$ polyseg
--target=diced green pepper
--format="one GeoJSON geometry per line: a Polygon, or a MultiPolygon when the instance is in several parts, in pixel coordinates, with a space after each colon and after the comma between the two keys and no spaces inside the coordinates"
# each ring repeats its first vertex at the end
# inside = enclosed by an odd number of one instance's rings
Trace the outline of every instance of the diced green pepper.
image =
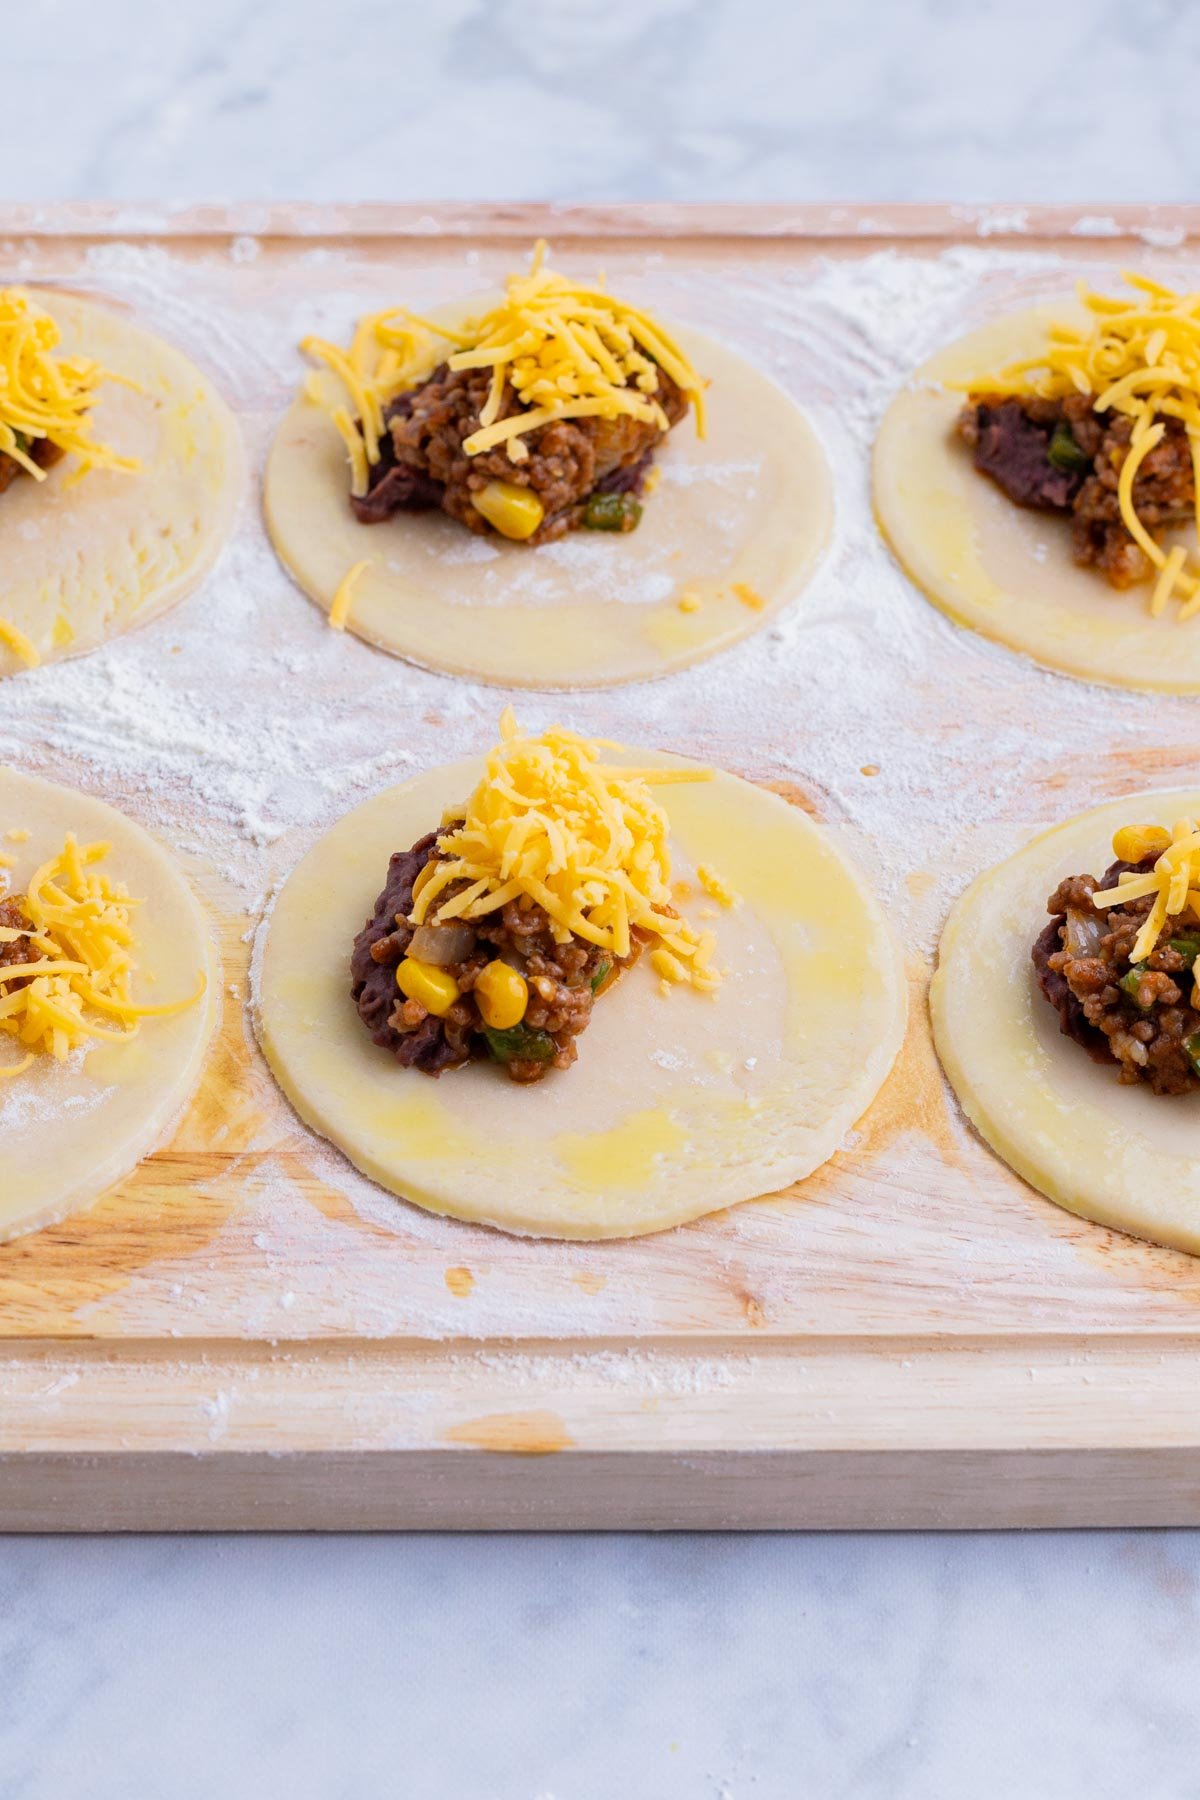
{"type": "Polygon", "coordinates": [[[627,533],[636,528],[642,515],[642,505],[632,493],[594,493],[589,499],[584,510],[583,524],[586,529],[627,533]]]}
{"type": "Polygon", "coordinates": [[[556,1047],[553,1037],[545,1032],[522,1024],[505,1029],[497,1029],[484,1026],[483,1033],[493,1058],[506,1065],[514,1060],[545,1062],[552,1060],[556,1047]]]}
{"type": "Polygon", "coordinates": [[[1059,420],[1055,426],[1047,452],[1048,461],[1058,469],[1071,473],[1084,473],[1092,467],[1092,460],[1077,444],[1070,427],[1065,420],[1059,420]]]}
{"type": "Polygon", "coordinates": [[[1200,937],[1188,935],[1170,938],[1166,947],[1176,951],[1185,961],[1187,967],[1192,968],[1200,956],[1200,937]]]}
{"type": "MultiPolygon", "coordinates": [[[[1139,963],[1132,966],[1128,972],[1122,977],[1118,985],[1136,1004],[1141,1005],[1138,995],[1141,978],[1146,973],[1147,965],[1143,963],[1139,963]]],[[[1149,1010],[1147,1007],[1141,1010],[1149,1010]]]]}
{"type": "Polygon", "coordinates": [[[1195,1073],[1200,1076],[1200,1033],[1195,1033],[1184,1041],[1184,1048],[1195,1073]]]}
{"type": "Polygon", "coordinates": [[[590,985],[593,995],[597,994],[607,978],[611,970],[611,962],[606,959],[599,964],[595,973],[591,980],[590,985]]]}

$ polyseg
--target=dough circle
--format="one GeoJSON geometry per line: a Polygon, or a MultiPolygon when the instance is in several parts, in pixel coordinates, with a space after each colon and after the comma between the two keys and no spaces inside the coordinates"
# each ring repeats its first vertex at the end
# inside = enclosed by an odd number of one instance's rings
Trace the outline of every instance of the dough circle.
{"type": "Polygon", "coordinates": [[[1041,349],[1049,321],[1084,324],[1085,316],[1077,301],[1067,300],[1002,318],[959,339],[922,366],[890,406],[876,440],[873,465],[874,501],[878,524],[906,573],[934,604],[956,621],[1062,672],[1109,685],[1183,693],[1200,691],[1200,617],[1179,625],[1177,603],[1155,619],[1149,614],[1150,583],[1115,591],[1101,572],[1074,564],[1068,521],[1013,505],[994,482],[975,469],[970,452],[953,433],[954,420],[966,396],[937,388],[943,380],[986,376],[1041,349]]]}
{"type": "MultiPolygon", "coordinates": [[[[473,1063],[436,1081],[401,1067],[370,1041],[349,995],[351,940],[372,911],[392,851],[412,843],[478,782],[483,765],[469,761],[419,777],[372,799],[343,818],[305,857],[284,886],[260,943],[256,990],[257,1027],[266,1058],[300,1117],[382,1186],[430,1210],[522,1234],[577,1239],[625,1237],[663,1230],[711,1211],[780,1190],[823,1164],[873,1099],[897,1054],[907,1006],[901,962],[878,903],[829,835],[784,801],[731,776],[656,790],[671,817],[676,877],[710,861],[742,892],[742,904],[716,918],[718,965],[730,971],[714,998],[676,989],[666,998],[645,962],[626,974],[596,1010],[572,1069],[521,1089],[490,1064],[473,1063]]],[[[682,758],[654,755],[653,762],[685,767],[682,758]]]]}
{"type": "MultiPolygon", "coordinates": [[[[401,514],[375,526],[359,524],[349,506],[345,447],[324,410],[301,393],[281,421],[265,472],[265,516],[277,553],[300,587],[326,612],[347,571],[364,558],[374,559],[356,586],[348,628],[380,648],[423,666],[507,687],[572,688],[605,686],[656,676],[700,660],[754,632],[796,596],[813,574],[832,534],[832,480],[821,444],[796,402],[739,355],[694,331],[674,333],[697,367],[708,376],[708,436],[699,441],[690,417],[676,426],[655,459],[661,477],[637,529],[628,535],[580,531],[536,550],[495,537],[477,538],[441,512],[401,514]],[[765,603],[759,610],[731,592],[742,583],[765,603]],[[677,601],[686,589],[701,598],[697,610],[681,611],[677,601]]],[[[488,300],[441,313],[442,321],[477,314],[488,300]]]]}
{"type": "MultiPolygon", "coordinates": [[[[6,891],[19,894],[34,869],[61,850],[68,831],[83,841],[104,840],[113,846],[103,868],[138,897],[135,999],[164,1004],[194,990],[200,970],[208,978],[205,996],[176,1016],[144,1020],[138,1035],[125,1043],[101,1042],[61,1064],[42,1056],[23,1074],[0,1082],[0,1242],[42,1227],[95,1202],[168,1137],[192,1096],[219,1011],[219,968],[205,915],[175,863],[138,825],[99,800],[0,765],[0,843],[15,860],[6,891]],[[29,830],[29,841],[18,844],[3,841],[3,830],[29,830]]],[[[13,1038],[0,1035],[0,1058],[11,1063],[20,1054],[13,1038]]]]}
{"type": "Polygon", "coordinates": [[[1087,871],[1099,876],[1112,860],[1112,833],[1128,822],[1160,823],[1169,828],[1177,818],[1200,813],[1200,791],[1168,791],[1131,796],[1096,808],[1044,833],[1011,858],[980,876],[953,907],[943,935],[930,997],[935,1039],[944,1069],[972,1125],[1015,1171],[1051,1200],[1087,1219],[1200,1255],[1200,1093],[1177,1097],[1155,1096],[1145,1085],[1121,1086],[1115,1067],[1094,1063],[1081,1047],[1060,1033],[1058,1015],[1039,992],[1029,953],[1046,920],[1046,900],[1063,877],[1087,871]]]}
{"type": "MultiPolygon", "coordinates": [[[[33,296],[60,323],[63,352],[84,354],[137,384],[136,389],[113,382],[103,384],[93,413],[96,438],[142,461],[134,474],[97,470],[72,482],[78,464],[70,457],[51,468],[45,483],[18,477],[0,499],[0,616],[30,638],[44,663],[79,654],[166,611],[195,587],[214,563],[233,526],[243,486],[244,461],[236,421],[211,385],[189,359],[118,312],[72,295],[36,289],[33,296]]],[[[0,676],[23,670],[25,661],[0,643],[0,676]]]]}

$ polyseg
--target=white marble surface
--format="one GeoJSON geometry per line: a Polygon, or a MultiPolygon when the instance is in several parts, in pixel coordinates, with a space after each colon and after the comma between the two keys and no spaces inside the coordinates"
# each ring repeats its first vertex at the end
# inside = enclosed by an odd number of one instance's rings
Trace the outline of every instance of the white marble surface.
{"type": "MultiPolygon", "coordinates": [[[[818,1800],[1178,1800],[1197,1795],[1200,1541],[1181,1533],[1003,1537],[0,1541],[0,1800],[240,1800],[284,1793],[292,1800],[818,1800]]],[[[1164,0],[1135,12],[1110,0],[1014,1],[984,9],[965,0],[845,0],[837,7],[772,0],[437,0],[386,7],[357,0],[180,0],[16,0],[4,9],[3,190],[13,198],[448,197],[1195,199],[1200,191],[1200,137],[1193,124],[1200,9],[1164,0]]]]}
{"type": "Polygon", "coordinates": [[[807,1537],[11,1540],[0,1548],[0,1791],[6,1800],[376,1800],[942,1800],[1188,1800],[1197,1794],[1195,1700],[1200,1671],[1194,1538],[1166,1533],[1006,1537],[807,1537]]]}
{"type": "Polygon", "coordinates": [[[1156,0],[1138,11],[1113,0],[1010,0],[984,7],[972,0],[586,0],[340,0],[177,0],[9,0],[4,13],[4,191],[24,197],[544,198],[883,199],[1183,199],[1196,197],[1200,160],[1192,80],[1200,49],[1200,10],[1181,0],[1156,0]],[[44,107],[53,80],[54,126],[47,131],[44,107]]]}

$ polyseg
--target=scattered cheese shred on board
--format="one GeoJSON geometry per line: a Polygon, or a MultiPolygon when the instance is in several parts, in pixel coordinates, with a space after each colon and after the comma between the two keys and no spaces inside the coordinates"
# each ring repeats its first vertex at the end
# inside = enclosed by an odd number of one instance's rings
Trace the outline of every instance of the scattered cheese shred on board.
{"type": "Polygon", "coordinates": [[[69,834],[60,854],[43,864],[31,877],[25,894],[15,898],[23,919],[21,926],[0,926],[0,946],[20,945],[26,960],[0,964],[0,1033],[13,1038],[26,1055],[0,1069],[0,1076],[11,1077],[26,1070],[40,1053],[60,1060],[94,1040],[121,1039],[137,1034],[141,1018],[178,1014],[196,1003],[205,992],[206,978],[202,970],[195,991],[182,1001],[150,1006],[135,1003],[130,994],[136,969],[133,915],[138,902],[97,868],[111,848],[102,842],[81,845],[69,834]],[[97,1017],[121,1022],[118,1029],[97,1022],[97,1017]]]}
{"type": "Polygon", "coordinates": [[[711,965],[715,935],[692,928],[672,906],[668,816],[649,791],[652,784],[712,779],[705,770],[621,767],[600,761],[602,745],[557,726],[536,737],[521,735],[510,707],[501,719],[502,742],[488,756],[485,776],[465,806],[451,815],[437,843],[442,856],[415,895],[411,922],[477,919],[523,897],[543,907],[557,942],[576,936],[621,958],[630,954],[632,929],[648,933],[654,943],[649,962],[664,980],[711,992],[722,978],[711,965]]]}
{"type": "Polygon", "coordinates": [[[1158,574],[1151,598],[1151,614],[1160,615],[1173,597],[1181,599],[1180,623],[1200,612],[1200,568],[1186,566],[1187,554],[1182,545],[1166,552],[1139,517],[1133,502],[1133,487],[1139,467],[1166,435],[1166,420],[1181,421],[1186,431],[1195,475],[1196,549],[1200,553],[1200,292],[1180,293],[1146,276],[1126,271],[1122,278],[1134,292],[1131,297],[1098,295],[1079,284],[1079,298],[1091,317],[1085,330],[1059,323],[1049,326],[1045,348],[1037,355],[1009,365],[997,377],[949,383],[955,389],[1058,400],[1077,394],[1094,395],[1094,411],[1120,413],[1132,419],[1130,443],[1118,476],[1118,499],[1123,523],[1158,574]]]}
{"type": "Polygon", "coordinates": [[[354,495],[365,494],[385,431],[384,412],[389,401],[428,377],[446,352],[435,347],[438,338],[456,347],[445,358],[451,370],[487,369],[491,383],[477,429],[462,443],[469,458],[506,444],[513,462],[525,459],[524,436],[557,420],[628,415],[669,430],[669,421],[656,397],[660,368],[679,386],[694,409],[699,436],[705,433],[704,379],[655,317],[596,288],[586,287],[545,267],[546,243],[539,239],[528,274],[510,276],[500,305],[455,332],[398,308],[366,315],[359,321],[349,351],[313,335],[302,340],[301,350],[326,366],[347,398],[331,398],[322,386],[305,384],[310,397],[326,407],[347,448],[354,495]],[[501,416],[507,398],[516,408],[501,416]]]}
{"type": "Polygon", "coordinates": [[[92,359],[57,354],[61,336],[59,325],[24,289],[0,287],[0,453],[6,454],[38,482],[46,479],[47,471],[39,465],[33,454],[37,441],[44,440],[77,459],[79,474],[99,468],[130,472],[138,470],[140,463],[95,440],[90,411],[105,380],[121,380],[92,359]]]}

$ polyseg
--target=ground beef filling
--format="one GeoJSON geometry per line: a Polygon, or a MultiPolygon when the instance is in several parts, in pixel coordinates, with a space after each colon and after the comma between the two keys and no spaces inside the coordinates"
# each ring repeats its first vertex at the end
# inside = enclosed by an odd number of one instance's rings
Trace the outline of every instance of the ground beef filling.
{"type": "MultiPolygon", "coordinates": [[[[0,940],[0,984],[4,979],[4,969],[38,959],[28,936],[23,935],[11,941],[0,940]]],[[[0,928],[24,933],[30,926],[20,895],[0,899],[0,928]]]]}
{"type": "MultiPolygon", "coordinates": [[[[1096,413],[1093,395],[1074,395],[1056,400],[973,395],[959,416],[957,431],[973,452],[976,468],[993,479],[1016,505],[1070,515],[1075,562],[1097,567],[1115,588],[1124,588],[1150,578],[1153,566],[1125,527],[1118,502],[1118,480],[1129,446],[1133,422],[1124,415],[1096,413]]],[[[1194,473],[1186,430],[1180,421],[1167,418],[1165,436],[1140,465],[1131,490],[1134,510],[1152,535],[1194,518],[1194,473]]]]}
{"type": "MultiPolygon", "coordinates": [[[[384,416],[388,427],[366,496],[352,497],[352,507],[362,523],[380,522],[399,510],[442,509],[477,535],[495,535],[493,527],[474,506],[471,497],[494,479],[534,490],[546,513],[537,531],[526,542],[534,546],[559,538],[584,524],[588,501],[598,494],[641,493],[662,433],[657,425],[627,416],[558,420],[533,431],[524,440],[529,453],[524,462],[512,462],[504,447],[469,458],[461,446],[477,429],[492,377],[488,369],[452,371],[444,363],[421,385],[391,402],[384,416]]],[[[689,404],[681,388],[660,368],[657,397],[672,427],[685,416],[689,404]]],[[[506,387],[499,418],[522,410],[506,387]]],[[[636,510],[628,511],[626,520],[636,523],[636,510]]]]}
{"type": "Polygon", "coordinates": [[[1067,878],[1046,903],[1052,918],[1033,945],[1032,956],[1042,993],[1059,1014],[1062,1032],[1077,1041],[1096,1061],[1117,1063],[1121,1083],[1147,1082],[1157,1094],[1178,1095],[1200,1088],[1200,1013],[1192,1008],[1193,964],[1200,953],[1200,924],[1169,918],[1150,957],[1135,966],[1129,960],[1134,943],[1154,900],[1151,895],[1120,908],[1099,909],[1093,905],[1093,893],[1112,888],[1129,867],[1148,873],[1155,859],[1136,865],[1114,863],[1099,882],[1089,874],[1067,878]]]}
{"type": "MultiPolygon", "coordinates": [[[[63,457],[64,451],[48,439],[36,439],[28,453],[39,468],[49,469],[63,457]]],[[[4,452],[0,452],[0,494],[4,493],[17,477],[27,473],[22,464],[4,452]]]]}
{"type": "Polygon", "coordinates": [[[542,907],[514,902],[472,925],[474,944],[463,959],[446,967],[461,991],[447,1013],[436,1017],[397,988],[396,973],[415,935],[407,921],[413,905],[413,885],[428,862],[439,859],[436,832],[390,858],[387,880],[370,919],[356,938],[352,955],[352,996],[374,1043],[391,1051],[400,1063],[435,1077],[474,1058],[489,1058],[501,1064],[512,1080],[527,1084],[540,1080],[553,1068],[566,1069],[577,1059],[576,1040],[589,1024],[595,997],[637,960],[647,939],[635,931],[631,954],[623,960],[575,937],[565,945],[555,942],[542,907]],[[489,1032],[472,991],[482,970],[497,957],[519,969],[529,985],[529,1001],[523,1022],[508,1032],[489,1032]]]}

